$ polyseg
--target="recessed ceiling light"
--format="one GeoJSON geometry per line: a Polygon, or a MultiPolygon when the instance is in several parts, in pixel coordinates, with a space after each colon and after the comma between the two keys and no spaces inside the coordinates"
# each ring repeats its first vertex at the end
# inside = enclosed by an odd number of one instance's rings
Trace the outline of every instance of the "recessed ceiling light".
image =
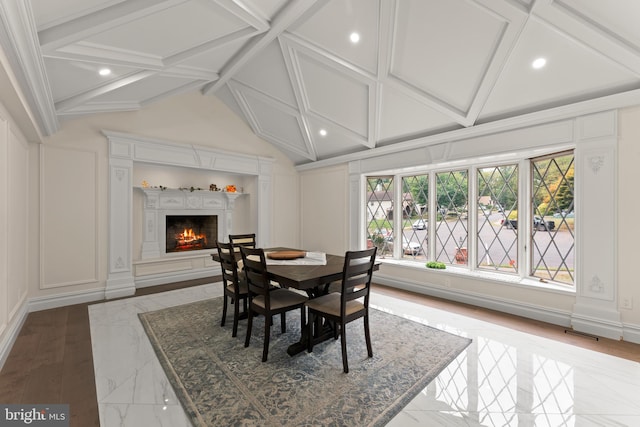
{"type": "Polygon", "coordinates": [[[323,136],[323,137],[327,135],[327,131],[324,129],[320,129],[319,132],[320,135],[323,136]]]}
{"type": "Polygon", "coordinates": [[[546,64],[546,59],[541,57],[536,59],[532,62],[532,67],[535,69],[539,69],[543,68],[546,64]]]}
{"type": "Polygon", "coordinates": [[[350,40],[353,44],[357,44],[360,40],[360,34],[356,32],[354,32],[350,34],[350,40]]]}
{"type": "Polygon", "coordinates": [[[111,74],[111,70],[108,68],[102,68],[99,70],[99,74],[102,76],[107,76],[111,74]]]}

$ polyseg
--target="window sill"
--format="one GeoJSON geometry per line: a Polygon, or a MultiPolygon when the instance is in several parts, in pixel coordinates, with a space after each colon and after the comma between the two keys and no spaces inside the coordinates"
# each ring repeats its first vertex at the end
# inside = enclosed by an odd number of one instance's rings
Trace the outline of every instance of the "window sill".
{"type": "Polygon", "coordinates": [[[445,274],[453,276],[472,278],[508,285],[519,286],[530,288],[534,287],[539,289],[568,294],[575,294],[575,287],[552,282],[542,282],[538,279],[529,277],[522,277],[514,275],[504,274],[478,270],[472,270],[465,268],[447,265],[446,269],[430,269],[424,266],[425,262],[421,262],[383,258],[376,258],[383,264],[387,264],[415,270],[427,270],[436,274],[445,274]]]}

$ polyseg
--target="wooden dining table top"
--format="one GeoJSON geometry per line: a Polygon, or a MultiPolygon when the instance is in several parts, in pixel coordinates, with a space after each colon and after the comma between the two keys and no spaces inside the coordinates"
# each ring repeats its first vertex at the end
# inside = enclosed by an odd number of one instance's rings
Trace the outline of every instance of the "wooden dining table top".
{"type": "MultiPolygon", "coordinates": [[[[278,282],[281,286],[293,288],[306,291],[310,291],[321,287],[335,281],[341,280],[344,266],[344,255],[338,255],[326,254],[326,264],[322,265],[267,265],[267,269],[271,280],[278,282]]],[[[265,253],[273,251],[296,250],[296,249],[282,247],[266,248],[265,253]]],[[[379,263],[375,263],[374,270],[379,269],[379,263]]],[[[217,253],[211,255],[218,262],[217,253]]]]}

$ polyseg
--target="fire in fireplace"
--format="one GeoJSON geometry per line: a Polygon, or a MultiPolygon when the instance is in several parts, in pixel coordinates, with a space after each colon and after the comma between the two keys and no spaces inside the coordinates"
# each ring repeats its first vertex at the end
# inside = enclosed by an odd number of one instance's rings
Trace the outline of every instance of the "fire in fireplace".
{"type": "Polygon", "coordinates": [[[218,227],[217,222],[218,219],[216,215],[166,215],[166,253],[210,249],[215,248],[218,227]]]}

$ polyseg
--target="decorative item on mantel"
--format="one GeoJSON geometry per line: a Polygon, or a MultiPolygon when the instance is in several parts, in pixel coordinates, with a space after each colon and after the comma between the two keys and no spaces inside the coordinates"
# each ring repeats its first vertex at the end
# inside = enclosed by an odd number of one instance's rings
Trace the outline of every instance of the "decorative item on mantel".
{"type": "Polygon", "coordinates": [[[220,191],[220,190],[217,186],[216,184],[210,184],[209,190],[212,191],[220,191]]]}
{"type": "Polygon", "coordinates": [[[237,190],[235,185],[227,185],[225,189],[227,193],[228,192],[231,193],[235,193],[237,190]]]}

